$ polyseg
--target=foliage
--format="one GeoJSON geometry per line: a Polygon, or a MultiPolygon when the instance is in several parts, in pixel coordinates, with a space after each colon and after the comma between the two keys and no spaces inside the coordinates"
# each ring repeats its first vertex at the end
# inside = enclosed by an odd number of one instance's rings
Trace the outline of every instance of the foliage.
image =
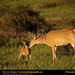
{"type": "Polygon", "coordinates": [[[47,32],[52,29],[53,26],[45,21],[44,18],[40,17],[38,12],[34,12],[32,8],[28,5],[29,6],[18,6],[14,8],[9,10],[6,14],[8,15],[2,19],[0,24],[1,28],[0,28],[2,31],[0,35],[2,37],[0,39],[1,43],[0,41],[0,46],[5,45],[7,45],[9,43],[9,39],[12,37],[17,37],[19,33],[19,36],[21,36],[23,32],[23,34],[27,33],[27,31],[28,31],[36,33],[36,31],[42,31],[40,30],[47,32]]]}
{"type": "Polygon", "coordinates": [[[45,29],[47,32],[48,28],[50,31],[51,28],[47,26],[52,26],[48,24],[43,18],[39,16],[39,13],[33,11],[31,7],[29,5],[27,6],[17,6],[17,7],[12,9],[8,12],[8,16],[7,17],[2,20],[4,20],[2,24],[7,27],[4,29],[8,29],[7,30],[11,28],[14,28],[17,33],[25,31],[29,31],[33,32],[34,30],[34,32],[40,30],[41,29],[45,29]],[[47,29],[46,30],[46,28],[47,28],[47,29]]]}

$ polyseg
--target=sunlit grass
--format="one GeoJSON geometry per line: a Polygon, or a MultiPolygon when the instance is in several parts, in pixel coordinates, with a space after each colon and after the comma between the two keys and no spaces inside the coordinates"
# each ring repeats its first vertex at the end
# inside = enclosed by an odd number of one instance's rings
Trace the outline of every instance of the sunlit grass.
{"type": "Polygon", "coordinates": [[[53,8],[41,9],[37,11],[40,11],[40,16],[45,16],[46,18],[44,19],[48,20],[50,19],[53,20],[61,20],[67,18],[67,19],[74,18],[75,18],[74,14],[75,12],[75,8],[74,7],[70,7],[69,6],[65,7],[57,7],[53,8]]]}
{"type": "Polygon", "coordinates": [[[0,50],[1,50],[0,55],[1,55],[0,58],[0,69],[5,70],[11,70],[9,69],[14,70],[26,70],[24,69],[29,70],[75,70],[75,62],[74,58],[72,54],[70,55],[64,55],[62,54],[63,53],[59,54],[57,49],[57,53],[57,61],[56,59],[53,63],[52,56],[52,52],[51,47],[50,47],[46,45],[40,44],[38,45],[34,45],[34,46],[30,48],[31,52],[31,54],[32,60],[30,60],[29,56],[28,59],[28,63],[27,64],[25,63],[24,65],[25,60],[26,62],[26,58],[25,56],[23,60],[22,56],[20,59],[20,63],[18,65],[18,57],[20,53],[20,48],[24,45],[18,46],[20,47],[15,46],[8,48],[10,47],[6,48],[8,47],[1,47],[0,50]]]}
{"type": "MultiPolygon", "coordinates": [[[[34,1],[28,0],[13,0],[13,3],[12,0],[2,0],[0,3],[0,8],[4,7],[4,5],[10,6],[9,7],[10,9],[20,5],[22,5],[26,6],[27,4],[31,4],[30,5],[33,9],[34,10],[40,12],[40,16],[48,16],[44,19],[48,20],[50,19],[54,20],[59,19],[69,18],[67,19],[71,18],[75,18],[74,14],[75,12],[75,6],[74,5],[72,6],[69,5],[65,6],[59,6],[47,8],[38,9],[34,6],[37,5],[50,2],[56,2],[56,0],[41,0],[37,1],[39,0],[32,0],[34,1]]],[[[61,1],[59,0],[57,0],[57,1],[61,1]]]]}

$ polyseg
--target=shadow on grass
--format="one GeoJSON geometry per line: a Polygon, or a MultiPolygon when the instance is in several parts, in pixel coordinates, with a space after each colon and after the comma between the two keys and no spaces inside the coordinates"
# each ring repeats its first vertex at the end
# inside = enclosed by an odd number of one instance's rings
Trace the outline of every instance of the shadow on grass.
{"type": "Polygon", "coordinates": [[[74,48],[70,45],[72,44],[70,44],[63,46],[59,47],[58,45],[57,49],[56,54],[61,55],[67,56],[65,55],[69,56],[74,55],[74,48]]]}

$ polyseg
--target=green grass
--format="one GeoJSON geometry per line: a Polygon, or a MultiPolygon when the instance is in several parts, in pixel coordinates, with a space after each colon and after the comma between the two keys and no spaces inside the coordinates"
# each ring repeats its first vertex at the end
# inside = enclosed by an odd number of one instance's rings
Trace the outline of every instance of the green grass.
{"type": "Polygon", "coordinates": [[[13,0],[13,3],[12,0],[3,0],[1,1],[0,2],[0,7],[3,7],[3,5],[7,5],[11,8],[12,8],[19,5],[25,5],[30,4],[32,7],[37,4],[45,2],[48,2],[50,0],[32,0],[34,1],[28,0],[13,0]]]}
{"type": "Polygon", "coordinates": [[[40,16],[46,16],[46,18],[45,18],[47,21],[51,19],[52,20],[61,20],[67,18],[67,19],[74,18],[75,18],[74,14],[75,12],[75,8],[73,7],[65,6],[67,7],[61,7],[49,8],[46,9],[44,8],[36,11],[40,11],[40,16]]]}
{"type": "MultiPolygon", "coordinates": [[[[5,70],[75,70],[75,61],[73,55],[68,56],[70,55],[64,55],[61,53],[62,54],[57,53],[57,61],[56,59],[53,63],[52,58],[52,52],[50,47],[46,45],[41,45],[43,44],[39,45],[41,44],[37,45],[34,45],[31,49],[30,47],[32,59],[31,61],[29,57],[28,58],[28,63],[27,64],[25,63],[24,65],[24,61],[26,61],[26,60],[25,56],[23,60],[21,56],[20,61],[19,65],[18,63],[18,58],[20,51],[21,46],[17,47],[16,46],[9,48],[4,47],[0,48],[1,52],[0,53],[1,57],[0,55],[0,61],[1,65],[0,63],[0,69],[5,70]]],[[[57,51],[58,53],[58,50],[57,51]]]]}
{"type": "MultiPolygon", "coordinates": [[[[63,52],[66,54],[65,51],[65,50],[64,48],[62,52],[60,51],[59,53],[59,48],[58,47],[57,54],[57,61],[56,59],[53,63],[52,52],[51,47],[48,46],[43,44],[34,45],[34,46],[30,48],[31,52],[31,55],[32,59],[31,61],[29,57],[28,56],[28,61],[27,65],[26,63],[24,65],[25,60],[26,61],[26,57],[24,57],[24,60],[21,56],[20,61],[21,62],[18,62],[18,58],[20,53],[20,48],[24,46],[22,45],[21,41],[17,47],[18,41],[25,40],[27,40],[27,36],[26,38],[24,37],[21,38],[18,38],[11,40],[11,44],[10,48],[9,46],[4,46],[0,47],[0,52],[1,50],[0,55],[1,55],[0,58],[0,69],[3,70],[75,70],[75,61],[72,53],[70,51],[70,55],[64,55],[63,52]],[[15,45],[13,46],[12,44],[14,43],[15,45]]],[[[30,36],[29,40],[31,38],[30,36]]],[[[60,49],[61,51],[62,49],[62,48],[60,49]]]]}
{"type": "MultiPolygon", "coordinates": [[[[51,2],[56,2],[61,0],[56,0],[58,1],[54,0],[38,0],[40,1],[36,0],[32,0],[34,1],[28,0],[13,0],[13,3],[12,0],[1,0],[0,3],[0,8],[2,8],[7,7],[5,5],[9,6],[10,9],[20,5],[22,5],[27,6],[25,5],[30,4],[31,7],[36,11],[40,12],[40,16],[48,16],[44,19],[49,20],[50,19],[54,20],[67,18],[70,19],[71,18],[75,18],[75,14],[74,16],[75,10],[75,5],[74,4],[70,6],[71,5],[59,6],[47,8],[37,9],[37,7],[34,7],[37,5],[51,2]]],[[[64,1],[65,1],[66,0],[64,0],[64,1]]],[[[1,18],[2,18],[2,17],[1,16],[1,18]]]]}

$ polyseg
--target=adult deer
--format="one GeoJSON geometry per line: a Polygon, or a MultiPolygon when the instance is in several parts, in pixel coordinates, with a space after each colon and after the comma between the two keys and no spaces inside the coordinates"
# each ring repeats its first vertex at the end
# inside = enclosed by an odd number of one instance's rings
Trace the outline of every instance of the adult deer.
{"type": "Polygon", "coordinates": [[[66,45],[69,43],[73,46],[74,50],[74,58],[75,56],[75,27],[69,27],[69,28],[58,30],[53,30],[48,33],[47,34],[43,36],[38,38],[36,37],[33,38],[30,43],[29,47],[31,47],[35,44],[46,44],[52,47],[53,60],[53,62],[55,58],[56,60],[56,52],[57,46],[66,45]]]}

